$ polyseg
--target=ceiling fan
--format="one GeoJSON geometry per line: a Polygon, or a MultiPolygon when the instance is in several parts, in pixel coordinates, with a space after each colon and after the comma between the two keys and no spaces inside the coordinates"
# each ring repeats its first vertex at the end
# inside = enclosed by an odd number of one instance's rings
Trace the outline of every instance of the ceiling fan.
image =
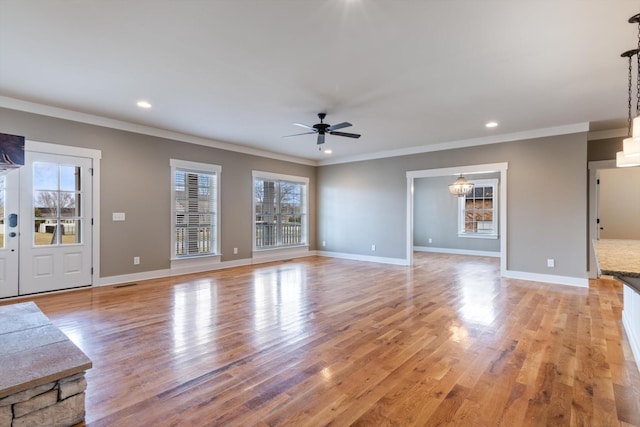
{"type": "Polygon", "coordinates": [[[320,120],[320,123],[310,126],[299,123],[292,123],[294,125],[308,129],[311,131],[290,135],[284,136],[287,137],[311,134],[317,134],[317,144],[320,145],[325,143],[325,134],[329,134],[334,135],[352,138],[360,138],[360,134],[341,132],[336,130],[352,126],[352,124],[348,122],[344,122],[332,125],[322,122],[326,116],[326,113],[319,113],[318,116],[320,120]]]}

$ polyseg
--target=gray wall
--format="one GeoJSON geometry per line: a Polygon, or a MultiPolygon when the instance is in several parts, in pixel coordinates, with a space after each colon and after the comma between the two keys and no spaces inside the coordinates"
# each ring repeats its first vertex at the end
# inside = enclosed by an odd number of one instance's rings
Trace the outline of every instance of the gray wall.
{"type": "MultiPolygon", "coordinates": [[[[483,251],[500,252],[500,239],[467,238],[458,236],[458,198],[449,192],[448,187],[456,178],[455,176],[445,176],[414,179],[414,246],[483,251]],[[432,238],[432,244],[427,240],[432,238]]],[[[468,180],[483,179],[499,179],[500,173],[478,174],[464,175],[468,180]]]]}
{"type": "Polygon", "coordinates": [[[567,135],[420,154],[352,163],[321,166],[318,170],[318,241],[327,240],[327,250],[338,252],[406,259],[406,171],[505,162],[509,163],[507,193],[508,220],[507,243],[507,270],[574,277],[586,277],[587,249],[587,133],[567,135]],[[556,267],[552,269],[546,267],[546,258],[556,259],[556,267]],[[377,243],[377,251],[372,253],[369,246],[373,243],[377,243]]]}
{"type": "Polygon", "coordinates": [[[252,197],[251,170],[257,170],[309,177],[309,240],[311,248],[315,250],[316,240],[316,171],[314,167],[233,152],[171,140],[0,108],[0,132],[25,136],[29,140],[102,150],[101,172],[100,229],[100,277],[169,269],[171,229],[170,200],[170,172],[169,159],[173,158],[221,165],[221,251],[223,261],[251,258],[252,242],[252,197]],[[126,212],[126,222],[111,222],[112,212],[126,212]],[[141,265],[132,265],[133,256],[141,256],[141,265]],[[233,247],[240,249],[238,255],[233,254],[233,247]]]}
{"type": "Polygon", "coordinates": [[[587,142],[585,133],[537,139],[319,167],[314,167],[232,152],[6,109],[0,109],[0,131],[25,136],[30,140],[99,149],[103,152],[101,184],[101,277],[165,269],[169,267],[170,225],[170,158],[214,163],[222,166],[222,187],[221,236],[223,261],[251,258],[251,173],[252,169],[310,177],[310,247],[316,250],[316,240],[326,242],[326,251],[406,259],[406,171],[502,162],[508,162],[508,270],[580,277],[586,275],[587,243],[587,142]],[[127,221],[121,224],[110,221],[112,212],[127,212],[127,221]],[[556,269],[547,269],[546,258],[556,258],[556,269]],[[141,256],[142,263],[137,267],[132,264],[132,256],[141,256]],[[239,255],[233,255],[232,247],[239,247],[239,255]],[[376,244],[376,252],[371,251],[371,244],[376,244]]]}

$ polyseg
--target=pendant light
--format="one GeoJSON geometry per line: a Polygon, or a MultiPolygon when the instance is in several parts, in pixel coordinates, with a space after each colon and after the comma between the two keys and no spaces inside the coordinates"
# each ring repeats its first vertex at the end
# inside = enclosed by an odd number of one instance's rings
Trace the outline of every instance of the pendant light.
{"type": "Polygon", "coordinates": [[[461,175],[456,179],[456,181],[448,186],[451,194],[461,197],[465,196],[469,194],[473,191],[474,184],[470,183],[461,175]]]}
{"type": "Polygon", "coordinates": [[[629,120],[631,120],[630,110],[631,104],[631,56],[636,55],[637,68],[636,71],[636,116],[633,120],[632,127],[629,132],[628,138],[623,140],[623,150],[625,158],[634,157],[640,157],[640,55],[637,54],[640,50],[640,14],[637,14],[629,18],[628,22],[631,23],[638,24],[638,44],[636,49],[622,53],[623,58],[629,53],[629,120]]]}
{"type": "MultiPolygon", "coordinates": [[[[634,138],[632,136],[632,119],[631,114],[632,92],[632,59],[634,55],[638,56],[639,49],[632,49],[621,54],[622,57],[628,58],[628,138],[623,140],[623,151],[617,152],[616,155],[616,167],[625,167],[640,166],[640,138],[638,138],[638,142],[634,142],[634,138]]],[[[640,98],[638,98],[637,105],[637,110],[640,106],[640,98]]],[[[640,123],[636,128],[640,133],[640,123]]],[[[640,79],[638,83],[638,88],[640,88],[640,79]]]]}

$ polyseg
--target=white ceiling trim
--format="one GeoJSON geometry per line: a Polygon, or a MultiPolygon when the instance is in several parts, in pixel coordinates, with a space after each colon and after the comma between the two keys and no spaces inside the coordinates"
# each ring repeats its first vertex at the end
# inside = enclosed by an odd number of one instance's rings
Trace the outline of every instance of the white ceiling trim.
{"type": "Polygon", "coordinates": [[[203,138],[181,133],[127,122],[56,107],[30,102],[4,96],[0,96],[0,107],[83,123],[106,127],[141,134],[163,138],[241,153],[301,164],[316,166],[316,161],[242,146],[225,142],[203,138]]]}
{"type": "Polygon", "coordinates": [[[589,128],[588,122],[574,124],[499,135],[446,142],[386,151],[355,156],[345,157],[339,159],[318,161],[318,165],[328,165],[393,157],[409,155],[453,149],[515,141],[576,133],[587,132],[589,128]]]}

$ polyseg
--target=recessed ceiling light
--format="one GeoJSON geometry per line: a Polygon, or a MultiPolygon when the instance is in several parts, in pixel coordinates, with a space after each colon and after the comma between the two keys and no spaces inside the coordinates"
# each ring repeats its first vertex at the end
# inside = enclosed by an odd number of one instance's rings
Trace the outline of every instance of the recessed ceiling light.
{"type": "Polygon", "coordinates": [[[323,151],[325,152],[323,153],[328,154],[332,154],[332,150],[331,149],[327,149],[323,151]]]}
{"type": "Polygon", "coordinates": [[[491,122],[488,122],[484,125],[488,128],[493,128],[498,126],[498,123],[494,121],[489,121],[491,122]]]}
{"type": "Polygon", "coordinates": [[[139,101],[138,100],[137,105],[138,107],[146,109],[151,108],[152,105],[147,101],[143,100],[139,101]]]}

